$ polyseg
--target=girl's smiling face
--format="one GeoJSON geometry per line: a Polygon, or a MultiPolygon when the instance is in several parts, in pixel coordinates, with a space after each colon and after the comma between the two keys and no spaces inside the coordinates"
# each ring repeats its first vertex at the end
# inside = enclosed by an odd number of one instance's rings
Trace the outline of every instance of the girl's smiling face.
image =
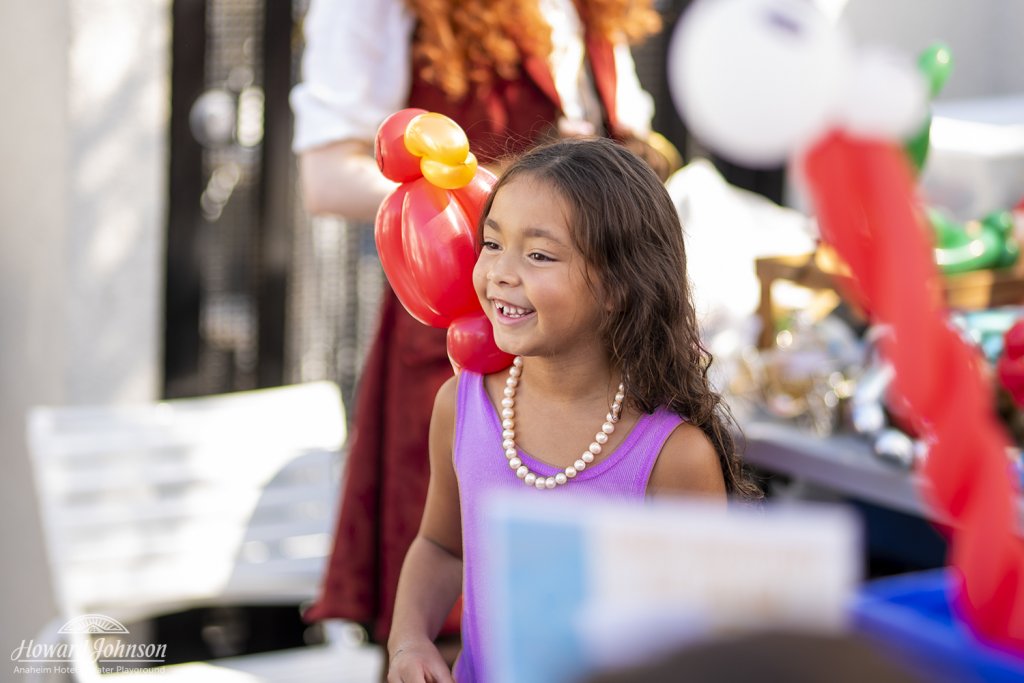
{"type": "Polygon", "coordinates": [[[544,183],[524,174],[500,187],[484,222],[481,251],[473,273],[474,285],[482,306],[492,323],[496,344],[505,352],[520,355],[558,355],[585,350],[592,351],[602,348],[598,332],[604,307],[598,296],[600,289],[588,281],[583,256],[573,244],[570,224],[571,210],[562,196],[544,183]]]}

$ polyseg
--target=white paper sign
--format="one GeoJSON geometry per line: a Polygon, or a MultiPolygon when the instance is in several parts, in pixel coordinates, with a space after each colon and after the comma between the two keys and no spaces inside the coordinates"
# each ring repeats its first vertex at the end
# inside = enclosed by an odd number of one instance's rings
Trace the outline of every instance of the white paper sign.
{"type": "Polygon", "coordinates": [[[786,627],[836,631],[844,627],[849,603],[860,583],[860,531],[856,518],[840,507],[806,505],[754,510],[690,503],[638,504],[528,498],[513,495],[496,499],[487,511],[488,538],[492,540],[487,566],[493,591],[485,602],[484,622],[492,635],[487,659],[494,663],[489,680],[543,683],[565,680],[590,669],[642,659],[692,638],[751,629],[786,627]]]}

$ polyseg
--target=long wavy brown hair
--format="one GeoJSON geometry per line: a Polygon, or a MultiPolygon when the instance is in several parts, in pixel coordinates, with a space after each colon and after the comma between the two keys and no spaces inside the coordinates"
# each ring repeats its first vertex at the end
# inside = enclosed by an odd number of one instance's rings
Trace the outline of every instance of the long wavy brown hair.
{"type": "MultiPolygon", "coordinates": [[[[599,330],[612,363],[622,371],[626,400],[635,408],[649,414],[663,405],[702,429],[717,450],[728,493],[747,500],[761,498],[761,492],[743,468],[735,441],[739,431],[728,408],[707,379],[712,357],[702,342],[688,279],[685,246],[678,214],[666,189],[648,165],[620,144],[604,138],[569,138],[535,148],[514,162],[502,176],[490,196],[516,177],[525,176],[547,183],[568,203],[574,244],[584,257],[590,282],[601,282],[600,292],[612,308],[599,330]]],[[[485,206],[482,215],[489,213],[491,199],[485,206]]]]}
{"type": "MultiPolygon", "coordinates": [[[[538,0],[405,0],[419,21],[412,54],[425,80],[439,87],[452,99],[461,99],[467,92],[470,84],[485,86],[495,78],[510,79],[517,77],[523,54],[547,57],[552,49],[550,28],[541,15],[538,0]]],[[[637,42],[661,29],[661,22],[652,0],[577,0],[581,18],[589,31],[595,31],[609,39],[637,42]]]]}

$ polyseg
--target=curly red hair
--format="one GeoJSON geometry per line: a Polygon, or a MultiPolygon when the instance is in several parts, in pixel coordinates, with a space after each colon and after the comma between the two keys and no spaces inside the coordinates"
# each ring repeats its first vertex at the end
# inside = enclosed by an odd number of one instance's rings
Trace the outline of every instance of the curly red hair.
{"type": "MultiPolygon", "coordinates": [[[[537,0],[405,0],[419,21],[413,54],[422,76],[454,99],[459,99],[467,93],[470,83],[484,87],[494,78],[511,79],[517,76],[522,56],[526,54],[546,57],[552,49],[550,27],[542,17],[537,0]]],[[[580,14],[588,29],[613,40],[637,42],[660,30],[661,22],[652,0],[578,0],[580,14]]]]}

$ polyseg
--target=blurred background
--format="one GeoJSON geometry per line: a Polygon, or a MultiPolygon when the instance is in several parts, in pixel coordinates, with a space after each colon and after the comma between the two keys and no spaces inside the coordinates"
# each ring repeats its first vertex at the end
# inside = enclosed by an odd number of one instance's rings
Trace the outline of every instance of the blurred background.
{"type": "MultiPolygon", "coordinates": [[[[348,405],[362,354],[372,332],[382,277],[374,259],[372,234],[342,230],[337,222],[305,216],[297,196],[288,93],[298,76],[305,0],[42,0],[0,3],[0,161],[4,165],[0,196],[0,385],[2,593],[0,644],[10,647],[33,635],[55,612],[25,438],[25,413],[30,406],[133,402],[205,395],[324,379],[337,382],[348,405]]],[[[1024,93],[1024,3],[1007,0],[848,0],[819,0],[825,10],[846,23],[858,43],[891,45],[915,54],[939,38],[951,47],[957,65],[938,103],[1024,93]]],[[[664,66],[670,29],[688,2],[663,0],[664,33],[634,51],[642,81],[656,99],[655,127],[691,159],[701,153],[671,104],[664,66]]],[[[715,160],[725,179],[783,204],[788,200],[784,170],[752,170],[715,160]]]]}

